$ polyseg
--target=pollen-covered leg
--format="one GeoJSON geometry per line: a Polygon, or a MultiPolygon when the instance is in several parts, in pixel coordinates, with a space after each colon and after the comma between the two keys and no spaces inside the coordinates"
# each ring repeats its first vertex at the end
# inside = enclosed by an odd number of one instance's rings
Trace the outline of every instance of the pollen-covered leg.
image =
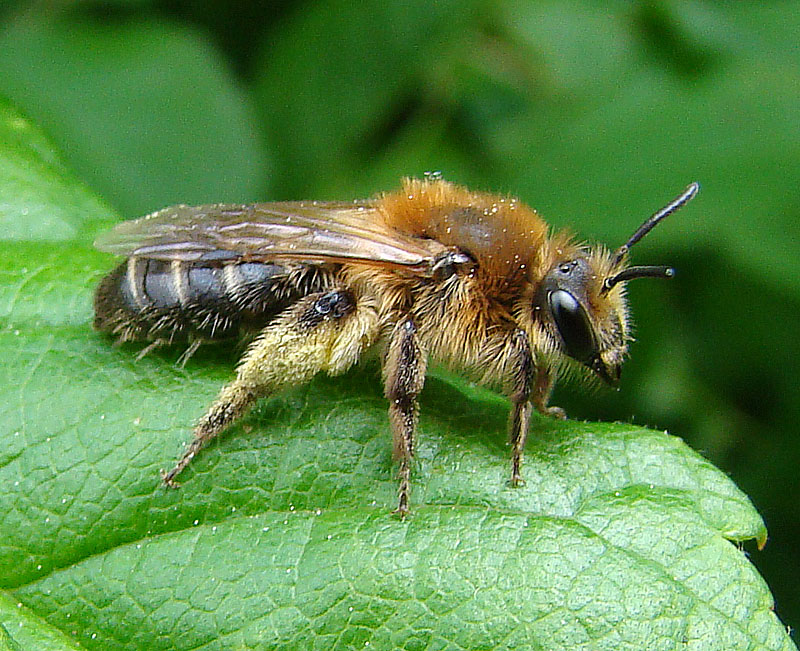
{"type": "Polygon", "coordinates": [[[419,344],[416,326],[409,317],[398,322],[391,336],[384,364],[385,394],[390,403],[389,414],[393,436],[394,450],[394,458],[400,462],[399,472],[398,505],[396,511],[402,518],[409,513],[410,465],[414,452],[414,435],[418,418],[418,406],[417,397],[423,387],[428,359],[419,344]]]}
{"type": "Polygon", "coordinates": [[[250,347],[239,366],[236,379],[223,388],[219,396],[195,427],[194,437],[175,467],[167,473],[162,473],[162,479],[168,486],[174,486],[174,480],[204,445],[240,417],[261,397],[272,394],[286,387],[305,383],[320,371],[325,371],[332,375],[342,373],[355,363],[364,349],[374,342],[378,334],[378,315],[369,301],[365,299],[358,300],[347,290],[333,290],[306,296],[285,311],[267,327],[250,347]]]}
{"type": "Polygon", "coordinates": [[[529,425],[531,406],[530,397],[535,373],[534,362],[526,332],[518,330],[512,334],[511,357],[513,384],[513,392],[510,397],[513,404],[510,421],[510,442],[512,449],[512,466],[511,485],[516,487],[524,484],[520,471],[529,425]]]}

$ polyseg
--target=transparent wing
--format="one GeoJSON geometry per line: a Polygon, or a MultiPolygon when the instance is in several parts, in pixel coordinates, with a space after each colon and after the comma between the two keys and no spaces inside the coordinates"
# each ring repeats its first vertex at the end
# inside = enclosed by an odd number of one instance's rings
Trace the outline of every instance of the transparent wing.
{"type": "Polygon", "coordinates": [[[245,205],[217,204],[194,206],[179,205],[166,208],[139,219],[122,223],[96,240],[95,246],[101,250],[126,256],[136,256],[167,260],[198,261],[221,261],[231,259],[268,260],[287,258],[302,261],[359,261],[411,267],[430,268],[436,256],[445,247],[432,241],[403,235],[383,226],[373,201],[356,203],[308,202],[280,202],[245,205]]]}

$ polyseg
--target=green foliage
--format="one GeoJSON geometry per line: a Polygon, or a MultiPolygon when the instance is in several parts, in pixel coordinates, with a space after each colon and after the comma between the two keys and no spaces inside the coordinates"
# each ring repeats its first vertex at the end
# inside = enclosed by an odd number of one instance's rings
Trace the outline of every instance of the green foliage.
{"type": "Polygon", "coordinates": [[[25,651],[33,649],[37,651],[69,651],[83,648],[67,635],[45,621],[27,608],[20,602],[15,602],[4,594],[0,594],[0,650],[5,651],[25,651]]]}
{"type": "Polygon", "coordinates": [[[30,109],[31,114],[64,144],[65,157],[80,174],[111,197],[125,214],[132,216],[177,202],[201,203],[258,199],[266,176],[266,161],[252,109],[213,48],[191,29],[163,20],[102,21],[86,16],[26,14],[8,22],[0,34],[0,68],[3,78],[2,91],[30,109]]]}
{"type": "Polygon", "coordinates": [[[797,267],[800,73],[796,44],[800,7],[796,2],[711,4],[690,0],[611,4],[602,10],[585,1],[421,3],[379,0],[260,3],[178,0],[43,5],[18,0],[0,9],[0,89],[26,116],[0,101],[0,479],[0,513],[0,648],[70,648],[62,632],[89,648],[165,648],[281,646],[447,648],[459,645],[486,648],[725,648],[794,648],[770,610],[771,600],[760,578],[732,542],[764,537],[763,523],[727,478],[670,436],[629,426],[534,423],[521,491],[506,488],[505,401],[441,373],[425,387],[413,519],[401,524],[388,516],[395,489],[384,410],[374,366],[264,402],[247,423],[201,454],[176,494],[157,488],[157,470],[172,463],[194,420],[229,375],[236,356],[206,350],[181,371],[168,353],[134,363],[135,349],[117,349],[89,330],[91,288],[113,262],[90,247],[93,237],[115,220],[108,203],[128,217],[171,203],[290,198],[348,198],[396,187],[398,177],[432,169],[479,188],[518,194],[557,225],[615,245],[646,215],[694,179],[704,188],[696,201],[637,247],[635,261],[675,264],[676,281],[632,283],[630,291],[638,337],[619,392],[587,396],[561,387],[555,399],[573,416],[655,423],[679,433],[736,479],[769,519],[770,545],[752,557],[775,591],[782,620],[800,622],[800,501],[797,494],[800,342],[795,333],[800,301],[797,267]],[[44,125],[67,165],[30,121],[44,125]],[[100,192],[87,191],[71,170],[100,192]]]}

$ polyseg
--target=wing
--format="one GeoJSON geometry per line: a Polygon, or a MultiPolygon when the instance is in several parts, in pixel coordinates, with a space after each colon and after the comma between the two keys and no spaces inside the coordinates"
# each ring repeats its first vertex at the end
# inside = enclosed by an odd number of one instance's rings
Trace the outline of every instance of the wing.
{"type": "Polygon", "coordinates": [[[95,246],[101,250],[126,256],[135,256],[165,260],[201,261],[294,259],[300,261],[356,261],[429,270],[444,247],[434,241],[408,236],[386,228],[373,201],[351,203],[313,202],[280,202],[245,205],[221,204],[194,206],[179,205],[166,208],[139,219],[122,223],[96,240],[95,246]]]}

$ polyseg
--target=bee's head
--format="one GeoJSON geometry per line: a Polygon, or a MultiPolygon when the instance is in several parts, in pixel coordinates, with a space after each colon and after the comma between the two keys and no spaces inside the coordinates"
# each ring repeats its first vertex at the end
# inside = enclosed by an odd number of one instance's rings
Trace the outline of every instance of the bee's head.
{"type": "Polygon", "coordinates": [[[611,254],[601,248],[588,251],[584,250],[570,259],[557,261],[541,282],[534,300],[540,322],[556,350],[588,368],[609,385],[617,385],[621,368],[630,338],[624,289],[624,283],[635,278],[648,277],[672,277],[675,270],[665,266],[627,266],[627,254],[630,248],[647,234],[655,225],[689,201],[699,190],[698,183],[693,183],[682,194],[643,223],[624,245],[611,254]]]}

